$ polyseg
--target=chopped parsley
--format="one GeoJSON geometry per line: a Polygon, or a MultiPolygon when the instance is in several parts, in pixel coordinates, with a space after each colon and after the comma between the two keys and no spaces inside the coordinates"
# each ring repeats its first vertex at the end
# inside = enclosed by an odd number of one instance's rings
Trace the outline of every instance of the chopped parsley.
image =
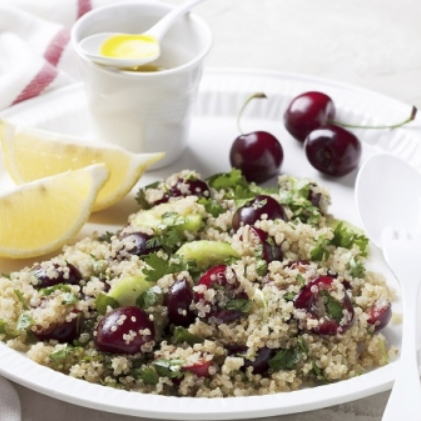
{"type": "Polygon", "coordinates": [[[267,273],[268,269],[268,265],[266,261],[264,260],[258,260],[256,264],[256,271],[259,276],[265,276],[267,273]]]}
{"type": "Polygon", "coordinates": [[[150,282],[156,282],[164,276],[170,274],[178,273],[185,270],[189,270],[189,265],[194,266],[193,262],[183,260],[181,256],[178,256],[174,258],[166,259],[161,257],[156,253],[151,253],[146,256],[144,260],[148,267],[143,269],[143,274],[145,275],[145,279],[150,282]]]}
{"type": "Polygon", "coordinates": [[[331,244],[336,246],[345,248],[350,249],[355,245],[360,249],[362,255],[365,256],[367,255],[367,251],[369,240],[365,235],[359,234],[352,230],[346,227],[343,221],[340,221],[336,226],[334,230],[334,236],[332,240],[331,239],[331,244]]]}
{"type": "Polygon", "coordinates": [[[19,318],[17,324],[17,330],[20,331],[29,329],[34,323],[34,321],[31,315],[30,314],[25,312],[26,313],[22,313],[19,318]]]}
{"type": "Polygon", "coordinates": [[[188,329],[180,326],[177,326],[174,331],[174,338],[175,342],[179,344],[185,342],[189,344],[189,345],[193,345],[197,343],[201,343],[204,341],[199,337],[189,332],[188,329]]]}
{"type": "Polygon", "coordinates": [[[242,313],[246,313],[250,312],[252,304],[253,303],[249,300],[245,299],[231,299],[233,300],[229,300],[224,307],[228,310],[238,311],[242,313]]]}
{"type": "Polygon", "coordinates": [[[144,309],[154,306],[159,303],[160,299],[160,297],[155,288],[149,288],[149,289],[145,291],[138,297],[136,301],[136,305],[144,309]]]}
{"type": "Polygon", "coordinates": [[[326,239],[323,235],[318,238],[315,246],[310,253],[312,261],[320,261],[327,260],[330,255],[330,250],[326,247],[331,245],[348,249],[351,249],[355,244],[359,248],[362,256],[366,256],[368,251],[368,238],[362,234],[358,234],[352,230],[347,228],[343,222],[339,222],[333,230],[333,238],[330,240],[326,239]]]}
{"type": "Polygon", "coordinates": [[[364,278],[366,270],[364,266],[361,262],[357,261],[352,257],[349,262],[348,268],[349,272],[352,277],[360,278],[364,278]]]}
{"type": "Polygon", "coordinates": [[[159,380],[159,376],[155,369],[153,367],[149,366],[141,370],[138,375],[139,377],[145,384],[150,385],[154,385],[158,384],[159,380]]]}
{"type": "Polygon", "coordinates": [[[99,236],[97,237],[98,241],[107,242],[107,243],[111,243],[111,240],[114,235],[116,235],[115,233],[108,231],[106,231],[106,232],[99,236]]]}
{"type": "Polygon", "coordinates": [[[322,368],[321,369],[313,359],[312,361],[312,368],[310,371],[310,373],[314,375],[316,378],[318,380],[324,383],[327,383],[328,381],[326,377],[325,377],[323,373],[322,368]]]}
{"type": "Polygon", "coordinates": [[[198,203],[204,206],[207,213],[211,214],[214,218],[218,217],[220,215],[225,212],[225,210],[223,206],[213,199],[209,198],[201,197],[198,201],[198,203]]]}
{"type": "Polygon", "coordinates": [[[277,352],[274,357],[270,359],[268,363],[271,369],[275,371],[284,370],[292,370],[296,368],[297,364],[301,358],[301,353],[298,347],[287,349],[282,349],[277,352]]]}
{"type": "Polygon", "coordinates": [[[320,295],[324,298],[328,315],[334,320],[339,323],[342,320],[343,316],[343,307],[340,302],[333,297],[332,296],[327,290],[320,290],[320,295]]]}
{"type": "Polygon", "coordinates": [[[306,285],[306,281],[304,277],[300,274],[297,274],[296,279],[300,286],[303,287],[306,285]]]}
{"type": "Polygon", "coordinates": [[[289,176],[288,180],[291,184],[291,188],[287,190],[280,190],[279,194],[280,198],[280,203],[288,206],[293,213],[293,219],[313,225],[317,224],[321,216],[321,212],[319,208],[313,205],[309,198],[310,198],[312,181],[304,179],[297,180],[289,176]]]}
{"type": "Polygon", "coordinates": [[[329,245],[329,240],[327,239],[322,235],[317,239],[315,247],[310,251],[310,256],[312,261],[321,261],[326,260],[328,259],[330,255],[330,251],[325,247],[329,245]]]}
{"type": "Polygon", "coordinates": [[[157,372],[160,376],[167,377],[171,379],[176,378],[181,378],[183,375],[181,368],[185,361],[180,359],[170,359],[168,360],[164,359],[160,359],[152,362],[152,364],[157,372]]]}
{"type": "Polygon", "coordinates": [[[285,294],[284,295],[283,297],[285,301],[293,301],[296,295],[296,293],[292,291],[290,291],[285,294]]]}
{"type": "Polygon", "coordinates": [[[146,190],[150,189],[154,189],[158,188],[161,183],[162,182],[158,181],[153,183],[152,183],[140,189],[139,190],[135,198],[135,199],[142,209],[147,210],[145,209],[150,209],[151,207],[150,203],[146,200],[146,196],[145,194],[146,190]]]}
{"type": "Polygon", "coordinates": [[[248,183],[240,170],[236,169],[233,169],[229,172],[216,174],[208,178],[207,181],[210,186],[219,191],[224,190],[225,192],[224,199],[231,199],[235,200],[237,208],[243,205],[249,200],[260,194],[269,194],[278,193],[278,187],[270,188],[265,188],[258,186],[254,183],[248,183]]]}
{"type": "Polygon", "coordinates": [[[28,302],[21,291],[16,289],[15,288],[14,292],[20,302],[21,302],[22,306],[25,310],[29,309],[29,304],[28,302]]]}

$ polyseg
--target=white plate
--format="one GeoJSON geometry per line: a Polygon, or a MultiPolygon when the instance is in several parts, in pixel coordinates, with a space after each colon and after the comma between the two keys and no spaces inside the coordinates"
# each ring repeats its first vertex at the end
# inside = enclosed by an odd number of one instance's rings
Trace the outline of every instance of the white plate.
{"type": "MultiPolygon", "coordinates": [[[[303,76],[262,71],[245,71],[221,69],[207,71],[202,82],[188,148],[182,158],[175,164],[165,169],[149,173],[143,177],[140,184],[145,184],[185,168],[196,169],[204,176],[230,169],[228,155],[230,144],[238,134],[235,118],[243,102],[252,92],[263,91],[269,96],[268,100],[255,100],[246,111],[242,123],[245,131],[266,130],[277,136],[283,146],[285,157],[281,172],[312,178],[331,189],[333,201],[331,211],[337,217],[357,224],[353,193],[355,172],[340,179],[323,178],[306,161],[301,144],[290,137],[283,127],[282,115],[289,101],[297,94],[310,90],[320,90],[333,97],[338,111],[338,120],[362,124],[393,123],[404,119],[410,113],[410,106],[368,91],[339,83],[303,76]]],[[[216,399],[167,397],[126,392],[78,380],[41,366],[0,343],[0,373],[10,379],[47,395],[76,404],[100,410],[136,416],[174,420],[202,420],[245,419],[308,411],[357,399],[389,389],[392,383],[397,365],[397,361],[358,377],[337,383],[288,393],[253,397],[216,399]]],[[[82,85],[76,84],[15,106],[1,115],[16,122],[93,139],[89,124],[82,85]]],[[[421,170],[420,124],[418,120],[405,128],[393,131],[383,130],[361,130],[357,132],[364,144],[363,159],[379,151],[388,151],[401,157],[416,168],[421,170]]],[[[113,208],[93,215],[78,238],[96,229],[106,231],[124,224],[128,215],[136,210],[133,194],[113,208]]],[[[398,290],[398,285],[386,267],[378,250],[373,247],[369,266],[384,273],[390,284],[398,290]]],[[[384,331],[390,342],[399,348],[401,335],[399,326],[390,325],[384,331]]],[[[22,266],[22,262],[0,261],[0,273],[22,266]]],[[[0,162],[0,191],[9,183],[2,162],[0,162]]],[[[399,299],[393,306],[395,312],[401,311],[399,299]]]]}

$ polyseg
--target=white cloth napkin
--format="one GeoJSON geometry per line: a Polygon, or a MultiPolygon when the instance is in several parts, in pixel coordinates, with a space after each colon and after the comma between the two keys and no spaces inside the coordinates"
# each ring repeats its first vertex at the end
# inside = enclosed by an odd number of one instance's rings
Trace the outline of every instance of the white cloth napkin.
{"type": "MultiPolygon", "coordinates": [[[[74,82],[78,79],[75,56],[69,44],[70,28],[77,19],[92,8],[115,2],[118,0],[1,0],[0,9],[0,112],[8,107],[49,91],[74,82]]],[[[21,421],[21,408],[18,394],[11,383],[0,376],[0,421],[21,421]]]]}
{"type": "Polygon", "coordinates": [[[117,0],[1,0],[0,5],[0,111],[12,105],[76,81],[78,77],[76,62],[69,40],[71,26],[77,19],[92,8],[116,2],[117,0]]]}

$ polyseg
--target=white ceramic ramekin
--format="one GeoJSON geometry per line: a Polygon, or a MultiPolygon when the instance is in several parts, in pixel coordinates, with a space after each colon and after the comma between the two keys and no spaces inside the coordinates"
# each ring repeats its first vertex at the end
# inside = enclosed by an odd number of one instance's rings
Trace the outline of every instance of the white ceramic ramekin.
{"type": "Polygon", "coordinates": [[[72,30],[71,41],[77,55],[88,99],[91,120],[99,138],[105,142],[115,144],[133,152],[150,152],[165,151],[167,156],[153,167],[161,168],[175,161],[182,153],[186,145],[193,107],[202,73],[204,59],[209,52],[212,44],[212,34],[207,24],[199,17],[191,13],[178,20],[170,29],[162,41],[162,56],[154,63],[163,70],[155,72],[140,72],[124,71],[98,65],[85,57],[78,45],[82,39],[92,34],[102,32],[111,32],[140,33],[150,28],[154,23],[171,10],[173,6],[146,0],[136,1],[126,1],[93,10],[77,21],[72,30]]]}

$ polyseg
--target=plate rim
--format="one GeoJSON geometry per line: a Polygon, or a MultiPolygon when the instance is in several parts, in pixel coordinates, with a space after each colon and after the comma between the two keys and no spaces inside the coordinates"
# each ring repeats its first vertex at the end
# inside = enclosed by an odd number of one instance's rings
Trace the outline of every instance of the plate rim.
{"type": "MultiPolygon", "coordinates": [[[[390,389],[397,367],[398,359],[385,366],[364,374],[365,382],[361,382],[358,377],[336,383],[290,392],[258,396],[219,398],[181,398],[169,397],[116,390],[70,377],[38,364],[8,347],[4,343],[0,343],[0,373],[11,380],[51,397],[86,407],[120,414],[153,418],[181,420],[190,419],[214,420],[223,419],[243,419],[303,412],[354,400],[390,389]],[[41,371],[50,370],[51,385],[41,385],[34,380],[41,371]],[[14,373],[7,362],[11,357],[11,353],[21,361],[21,368],[14,373]],[[86,390],[92,391],[96,398],[95,402],[88,398],[89,394],[77,392],[82,381],[86,390]],[[70,394],[52,388],[55,383],[63,384],[73,390],[70,394]],[[136,394],[135,405],[127,407],[127,403],[126,396],[136,394]],[[279,406],[279,396],[288,397],[287,402],[279,406]],[[123,398],[112,404],[113,395],[123,398]],[[167,408],[169,402],[174,402],[170,413],[167,408]],[[331,393],[333,394],[328,400],[324,395],[331,393]],[[353,387],[355,382],[360,387],[353,387]],[[307,399],[302,402],[302,395],[307,399]],[[190,407],[192,401],[197,402],[190,407]],[[209,411],[204,414],[203,409],[209,411]]],[[[319,85],[325,85],[371,97],[377,101],[386,101],[394,107],[401,108],[408,105],[399,100],[344,82],[304,74],[254,68],[206,68],[203,76],[222,77],[240,75],[244,77],[257,77],[265,79],[271,77],[284,80],[295,80],[301,82],[313,82],[319,85]]],[[[76,82],[15,105],[1,112],[1,117],[18,114],[39,104],[56,99],[75,89],[83,89],[82,82],[76,82]]]]}

